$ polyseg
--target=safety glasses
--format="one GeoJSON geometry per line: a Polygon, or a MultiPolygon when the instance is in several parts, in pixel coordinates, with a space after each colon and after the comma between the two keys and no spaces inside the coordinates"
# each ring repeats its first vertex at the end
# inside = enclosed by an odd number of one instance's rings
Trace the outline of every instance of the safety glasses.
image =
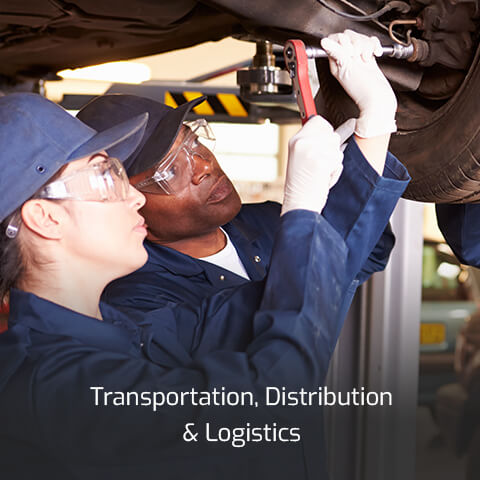
{"type": "MultiPolygon", "coordinates": [[[[129,186],[128,177],[121,163],[118,159],[102,154],[98,154],[89,161],[87,166],[76,171],[71,174],[53,181],[44,186],[33,198],[57,200],[65,200],[70,199],[84,201],[106,202],[123,201],[128,198],[129,186]]],[[[17,213],[13,215],[8,224],[5,233],[8,238],[15,238],[21,223],[21,215],[17,213]]]]}
{"type": "Polygon", "coordinates": [[[67,176],[54,181],[48,184],[37,193],[36,198],[53,199],[72,199],[77,200],[102,202],[107,201],[122,201],[126,199],[128,195],[129,185],[128,177],[121,163],[118,159],[101,154],[99,154],[91,159],[87,166],[74,172],[67,176]]]}
{"type": "Polygon", "coordinates": [[[191,181],[193,174],[193,168],[195,157],[199,157],[206,162],[211,162],[215,145],[215,138],[213,132],[205,119],[201,119],[191,122],[184,122],[184,127],[180,132],[179,136],[180,142],[177,146],[169,151],[157,164],[153,175],[134,185],[137,189],[143,192],[156,194],[171,195],[177,194],[186,188],[191,181]]]}

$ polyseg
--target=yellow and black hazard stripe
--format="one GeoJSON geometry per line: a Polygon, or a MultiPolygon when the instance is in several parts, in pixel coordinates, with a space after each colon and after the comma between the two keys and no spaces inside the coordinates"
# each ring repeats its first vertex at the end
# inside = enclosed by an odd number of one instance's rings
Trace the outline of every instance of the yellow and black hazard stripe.
{"type": "MultiPolygon", "coordinates": [[[[205,101],[193,108],[194,113],[204,116],[219,115],[223,115],[235,117],[248,117],[249,111],[249,107],[234,93],[218,93],[214,94],[206,94],[207,99],[205,101]]],[[[184,103],[205,95],[201,92],[193,91],[176,92],[168,91],[165,94],[164,104],[176,108],[184,103]]]]}

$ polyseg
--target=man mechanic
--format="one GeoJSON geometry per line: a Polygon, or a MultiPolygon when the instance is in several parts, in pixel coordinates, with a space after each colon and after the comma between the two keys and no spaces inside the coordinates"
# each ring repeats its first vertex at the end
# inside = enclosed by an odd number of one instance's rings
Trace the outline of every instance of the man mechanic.
{"type": "MultiPolygon", "coordinates": [[[[241,205],[240,198],[228,178],[223,173],[214,156],[206,147],[214,139],[205,121],[196,121],[189,128],[182,123],[188,112],[203,100],[197,99],[173,109],[153,100],[127,95],[107,95],[94,100],[79,112],[78,117],[95,129],[105,128],[142,112],[149,112],[149,121],[143,142],[124,164],[132,184],[145,194],[147,201],[141,212],[148,225],[148,237],[145,243],[149,256],[147,264],[136,272],[109,285],[104,294],[104,300],[125,311],[149,311],[168,305],[180,304],[199,305],[203,299],[223,289],[263,279],[268,269],[274,235],[280,220],[281,205],[271,202],[241,205]]],[[[381,54],[379,40],[348,31],[323,39],[322,45],[329,55],[332,72],[359,107],[360,115],[356,122],[355,135],[347,144],[344,154],[344,169],[339,181],[332,190],[323,214],[351,247],[347,276],[351,282],[349,293],[339,313],[343,319],[357,286],[375,272],[384,268],[394,243],[394,236],[386,224],[401,191],[405,188],[406,172],[396,159],[387,152],[390,135],[396,128],[395,121],[396,101],[393,91],[375,62],[374,54],[381,54]],[[377,226],[366,252],[355,250],[356,236],[366,221],[377,226]],[[349,223],[348,209],[363,213],[362,219],[349,223]]],[[[245,306],[238,304],[234,307],[240,309],[245,306]]]]}

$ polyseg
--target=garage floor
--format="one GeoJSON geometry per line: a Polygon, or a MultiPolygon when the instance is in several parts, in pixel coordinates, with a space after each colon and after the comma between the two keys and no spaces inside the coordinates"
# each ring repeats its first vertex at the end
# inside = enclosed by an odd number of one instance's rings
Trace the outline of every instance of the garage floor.
{"type": "Polygon", "coordinates": [[[416,480],[462,480],[465,475],[464,459],[459,459],[447,445],[443,441],[427,407],[418,407],[417,412],[417,443],[416,476],[416,480]]]}

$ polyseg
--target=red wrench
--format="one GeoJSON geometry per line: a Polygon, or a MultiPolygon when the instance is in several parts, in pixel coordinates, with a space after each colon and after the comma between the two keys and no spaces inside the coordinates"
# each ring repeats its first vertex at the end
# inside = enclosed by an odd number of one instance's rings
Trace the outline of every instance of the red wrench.
{"type": "Polygon", "coordinates": [[[301,40],[288,40],[285,45],[284,50],[284,56],[287,68],[289,72],[299,108],[302,122],[302,125],[306,123],[309,118],[317,114],[309,79],[308,70],[308,60],[305,45],[301,40]]]}
{"type": "MultiPolygon", "coordinates": [[[[286,66],[289,71],[300,112],[302,124],[305,124],[311,116],[317,115],[317,113],[310,84],[308,72],[308,58],[328,58],[327,54],[322,48],[307,46],[300,40],[292,39],[286,42],[284,49],[284,55],[286,66]]],[[[414,53],[414,45],[405,46],[398,44],[390,46],[382,46],[383,55],[398,59],[409,59],[414,53]]]]}

